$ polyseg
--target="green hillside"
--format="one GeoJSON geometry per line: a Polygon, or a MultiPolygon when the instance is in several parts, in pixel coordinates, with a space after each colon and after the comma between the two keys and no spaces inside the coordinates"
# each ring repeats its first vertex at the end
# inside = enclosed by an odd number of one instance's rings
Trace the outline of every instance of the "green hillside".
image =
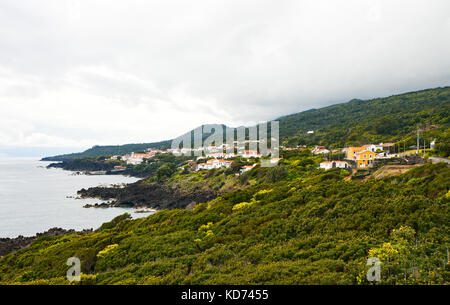
{"type": "Polygon", "coordinates": [[[95,146],[83,152],[77,153],[68,154],[60,155],[49,157],[42,158],[42,161],[65,161],[74,159],[87,158],[102,156],[120,155],[135,152],[146,150],[148,148],[162,149],[166,149],[170,147],[171,141],[162,141],[160,142],[150,143],[130,144],[110,146],[95,146]]]}
{"type": "MultiPolygon", "coordinates": [[[[376,169],[350,172],[343,169],[321,170],[317,166],[324,158],[305,149],[298,151],[282,151],[280,165],[268,169],[257,166],[248,172],[236,176],[241,165],[236,162],[228,169],[192,172],[172,160],[162,160],[157,170],[137,184],[118,190],[94,188],[84,191],[97,197],[116,198],[112,191],[120,192],[124,202],[147,201],[160,189],[172,190],[173,203],[164,207],[189,207],[185,209],[167,209],[142,219],[132,220],[125,214],[103,225],[93,233],[72,233],[59,236],[44,236],[37,239],[29,246],[0,258],[0,284],[66,284],[67,259],[73,256],[80,257],[82,265],[82,284],[366,284],[367,258],[376,256],[381,262],[381,281],[374,284],[450,284],[448,253],[449,237],[450,167],[444,163],[416,166],[405,173],[393,172],[391,176],[379,179],[373,173],[376,169]],[[180,198],[185,198],[185,205],[179,206],[180,198]],[[203,200],[194,199],[200,193],[203,200]]],[[[365,101],[354,100],[346,103],[280,118],[280,131],[284,145],[323,144],[331,146],[390,141],[411,145],[415,143],[415,128],[422,127],[422,138],[439,140],[438,154],[448,156],[450,88],[439,88],[365,101]],[[315,130],[313,135],[306,135],[307,130],[315,130]]],[[[155,203],[166,199],[168,193],[161,192],[155,203]]],[[[92,153],[106,154],[107,150],[97,147],[92,153]]]]}
{"type": "MultiPolygon", "coordinates": [[[[415,145],[415,132],[418,127],[427,129],[425,136],[428,142],[436,138],[441,143],[446,143],[444,149],[448,151],[448,146],[450,119],[450,87],[444,87],[413,92],[382,98],[377,98],[369,100],[352,100],[346,103],[334,105],[319,109],[314,109],[286,116],[279,118],[280,124],[280,137],[284,144],[289,146],[298,145],[325,145],[337,147],[370,143],[406,141],[406,145],[415,145]],[[307,134],[308,130],[313,130],[315,134],[307,134]]],[[[171,140],[154,143],[131,144],[116,146],[95,146],[83,152],[49,157],[42,159],[49,161],[61,161],[79,158],[124,154],[149,148],[170,148],[171,140]]]]}
{"type": "MultiPolygon", "coordinates": [[[[384,98],[379,98],[368,100],[353,100],[345,103],[307,111],[280,118],[280,137],[290,145],[305,144],[315,144],[330,145],[338,147],[366,143],[386,142],[390,141],[395,142],[406,138],[411,138],[408,144],[414,144],[414,137],[417,127],[447,131],[450,125],[450,87],[444,87],[396,95],[384,98]],[[307,134],[308,130],[313,130],[314,134],[307,134]]],[[[449,141],[439,131],[435,136],[441,135],[441,140],[449,141]]]]}
{"type": "MultiPolygon", "coordinates": [[[[158,142],[133,144],[103,146],[97,145],[83,152],[77,153],[66,154],[42,158],[42,161],[68,161],[76,159],[91,158],[108,156],[115,155],[120,155],[127,154],[133,152],[144,151],[148,148],[161,149],[166,149],[171,148],[172,140],[167,140],[158,142]]],[[[203,140],[212,134],[210,133],[203,133],[203,140]]],[[[224,130],[226,127],[225,125],[221,125],[224,130]]]]}
{"type": "MultiPolygon", "coordinates": [[[[450,284],[450,276],[447,255],[449,232],[450,170],[445,163],[417,167],[402,175],[379,180],[361,182],[345,181],[346,171],[336,169],[325,172],[316,168],[316,157],[304,153],[285,158],[282,165],[274,168],[256,168],[239,179],[246,188],[233,191],[206,203],[199,204],[192,210],[164,210],[145,218],[130,221],[125,213],[92,233],[74,233],[53,237],[40,237],[28,247],[0,258],[0,284],[22,283],[27,284],[67,284],[65,277],[67,271],[66,260],[73,256],[81,258],[82,284],[368,284],[366,277],[368,257],[378,257],[381,261],[381,281],[376,284],[450,284]]],[[[205,183],[214,179],[214,174],[205,183]]]]}

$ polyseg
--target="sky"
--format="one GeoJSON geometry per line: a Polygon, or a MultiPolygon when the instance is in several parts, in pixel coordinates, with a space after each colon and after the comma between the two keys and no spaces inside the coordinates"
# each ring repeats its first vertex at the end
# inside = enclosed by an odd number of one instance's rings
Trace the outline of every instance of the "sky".
{"type": "Polygon", "coordinates": [[[411,91],[450,85],[450,0],[425,0],[421,1],[341,0],[282,1],[246,0],[147,1],[143,0],[112,1],[87,0],[0,0],[0,155],[41,155],[83,150],[95,145],[152,142],[174,138],[202,124],[223,123],[232,126],[250,125],[300,111],[348,101],[353,98],[368,99],[411,91]]]}

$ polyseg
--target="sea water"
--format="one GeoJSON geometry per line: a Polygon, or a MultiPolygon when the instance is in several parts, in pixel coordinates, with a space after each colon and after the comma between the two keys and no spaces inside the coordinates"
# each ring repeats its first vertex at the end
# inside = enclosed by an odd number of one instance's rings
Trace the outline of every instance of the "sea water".
{"type": "Polygon", "coordinates": [[[109,221],[115,217],[126,212],[130,213],[134,217],[144,217],[150,215],[134,213],[131,208],[82,208],[86,204],[92,204],[104,202],[98,199],[75,199],[77,191],[83,188],[135,182],[137,178],[127,177],[120,175],[76,175],[72,172],[53,168],[47,169],[46,166],[52,162],[43,162],[36,159],[22,158],[0,158],[0,237],[34,236],[38,232],[43,232],[54,227],[79,230],[92,228],[96,229],[103,223],[109,221]]]}

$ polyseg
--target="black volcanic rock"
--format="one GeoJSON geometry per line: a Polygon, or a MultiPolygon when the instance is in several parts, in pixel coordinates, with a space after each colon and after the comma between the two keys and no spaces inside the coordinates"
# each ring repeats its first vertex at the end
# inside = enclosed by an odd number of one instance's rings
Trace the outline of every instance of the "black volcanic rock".
{"type": "Polygon", "coordinates": [[[206,202],[215,198],[219,195],[215,192],[207,189],[201,189],[193,191],[187,191],[177,188],[172,188],[164,184],[158,183],[146,184],[138,182],[129,184],[125,187],[94,187],[86,189],[80,189],[77,194],[84,198],[98,198],[104,200],[116,199],[113,206],[125,206],[129,207],[142,206],[158,209],[168,209],[179,208],[183,209],[190,205],[197,203],[206,202]]]}
{"type": "Polygon", "coordinates": [[[74,160],[70,160],[56,163],[52,163],[47,166],[47,168],[61,168],[65,170],[76,171],[109,171],[113,169],[115,165],[120,165],[120,161],[114,162],[113,161],[106,163],[106,162],[88,159],[76,159],[74,160]]]}
{"type": "MultiPolygon", "coordinates": [[[[9,253],[17,251],[29,245],[37,238],[44,236],[55,236],[77,232],[73,229],[67,230],[60,228],[52,228],[47,231],[42,233],[38,233],[34,236],[29,237],[25,237],[21,235],[15,238],[0,238],[0,257],[1,257],[9,253]]],[[[79,232],[83,233],[88,233],[92,232],[92,229],[87,229],[79,232]]]]}

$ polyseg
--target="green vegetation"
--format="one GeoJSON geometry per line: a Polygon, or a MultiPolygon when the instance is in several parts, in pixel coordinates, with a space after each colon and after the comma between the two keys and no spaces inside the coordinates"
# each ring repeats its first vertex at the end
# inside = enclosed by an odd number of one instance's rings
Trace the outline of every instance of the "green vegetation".
{"type": "MultiPolygon", "coordinates": [[[[450,101],[450,87],[443,87],[396,95],[388,97],[369,100],[363,100],[355,99],[348,102],[319,109],[314,109],[278,118],[280,125],[280,136],[284,145],[292,146],[299,145],[324,145],[336,147],[384,142],[395,142],[399,147],[416,145],[415,131],[418,127],[427,129],[423,135],[429,145],[431,140],[437,139],[437,155],[448,156],[450,151],[449,135],[450,101]],[[306,134],[308,130],[313,130],[315,134],[306,134]]],[[[172,141],[161,141],[163,142],[140,144],[130,144],[118,146],[96,146],[81,153],[71,154],[45,158],[42,160],[55,161],[63,161],[78,158],[93,157],[102,155],[106,156],[140,151],[150,147],[155,148],[169,148],[172,141]]],[[[210,134],[205,134],[202,138],[206,138],[210,134]]]]}
{"type": "Polygon", "coordinates": [[[147,159],[142,163],[135,165],[126,165],[127,169],[122,174],[127,174],[132,176],[143,177],[153,176],[155,181],[161,181],[168,178],[175,173],[178,167],[184,165],[186,161],[190,157],[180,156],[175,156],[172,154],[158,154],[153,158],[147,159]]]}
{"type": "Polygon", "coordinates": [[[177,167],[185,164],[189,157],[183,156],[174,156],[173,154],[159,153],[156,156],[150,159],[145,159],[142,163],[134,165],[125,163],[124,161],[108,159],[106,156],[101,156],[79,159],[77,158],[60,162],[61,163],[52,163],[47,167],[55,167],[73,171],[105,171],[109,174],[120,174],[138,177],[146,177],[155,175],[155,181],[161,181],[168,178],[176,172],[177,167]],[[114,166],[121,166],[125,168],[123,171],[117,172],[113,172],[114,166]]]}
{"type": "Polygon", "coordinates": [[[101,146],[97,145],[83,152],[77,153],[67,154],[49,157],[42,158],[43,161],[66,161],[74,159],[91,158],[101,156],[107,156],[129,154],[127,153],[135,152],[144,151],[148,148],[161,149],[165,149],[170,148],[171,140],[152,143],[131,144],[119,145],[101,146]]]}
{"type": "MultiPolygon", "coordinates": [[[[60,236],[38,238],[28,247],[0,258],[0,284],[66,284],[67,258],[74,256],[79,257],[82,264],[81,284],[450,284],[448,253],[449,236],[450,168],[444,163],[417,166],[402,174],[397,173],[378,180],[374,169],[351,172],[343,169],[322,170],[317,167],[324,157],[312,155],[308,149],[297,151],[282,151],[279,166],[268,168],[257,166],[241,175],[236,175],[241,167],[254,162],[238,159],[227,169],[191,172],[186,157],[159,154],[156,158],[135,166],[128,166],[126,172],[144,177],[122,201],[145,203],[158,191],[162,197],[156,201],[167,201],[168,195],[178,204],[184,194],[183,206],[173,204],[168,207],[188,207],[184,209],[162,210],[148,217],[134,220],[127,214],[117,217],[91,233],[72,233],[60,236]],[[381,282],[369,283],[366,278],[368,257],[378,257],[381,261],[381,282]],[[177,192],[160,192],[163,187],[177,192]],[[185,194],[202,195],[197,198],[185,194]]],[[[415,129],[419,125],[425,129],[421,134],[426,140],[437,139],[436,150],[427,150],[427,155],[449,156],[449,88],[445,87],[366,101],[358,100],[280,118],[280,133],[285,145],[324,145],[334,147],[391,141],[406,149],[415,144],[415,129]],[[309,130],[315,130],[314,134],[305,134],[309,130]]],[[[87,164],[122,164],[91,154],[87,164]]],[[[113,196],[109,189],[102,190],[107,199],[113,196]]],[[[133,147],[133,152],[146,148],[133,147]]],[[[83,163],[75,160],[71,164],[83,163]]]]}
{"type": "Polygon", "coordinates": [[[62,169],[73,171],[108,171],[112,170],[115,166],[126,165],[118,160],[109,160],[104,156],[98,156],[96,157],[78,159],[78,158],[61,162],[62,163],[53,163],[48,166],[49,167],[64,168],[62,169]]]}
{"type": "MultiPolygon", "coordinates": [[[[125,214],[104,225],[95,232],[86,234],[76,233],[53,237],[40,237],[30,246],[0,259],[0,283],[51,284],[66,284],[67,258],[77,255],[82,261],[82,284],[368,284],[365,275],[367,271],[366,262],[371,255],[381,259],[381,284],[448,284],[450,280],[449,265],[447,261],[450,169],[444,164],[429,164],[414,168],[403,175],[357,183],[344,180],[340,169],[325,171],[317,169],[317,157],[304,152],[298,152],[283,160],[279,168],[255,168],[246,174],[252,183],[208,202],[199,204],[192,210],[163,210],[146,218],[132,220],[125,214]],[[271,171],[279,172],[281,167],[286,173],[273,180],[271,171]]],[[[165,183],[187,183],[187,177],[199,185],[222,179],[231,179],[237,184],[237,175],[226,175],[222,169],[207,177],[207,172],[174,175],[165,183]]]]}
{"type": "Polygon", "coordinates": [[[444,87],[396,95],[384,98],[378,98],[366,101],[360,100],[353,100],[348,102],[319,109],[314,109],[280,118],[280,136],[286,145],[325,145],[335,147],[341,147],[371,143],[388,142],[395,142],[403,148],[403,143],[407,147],[415,144],[416,127],[428,129],[424,135],[428,143],[434,139],[448,151],[449,145],[448,141],[449,137],[448,130],[450,122],[450,87],[444,87]],[[314,134],[305,134],[310,130],[314,130],[314,134]]]}

